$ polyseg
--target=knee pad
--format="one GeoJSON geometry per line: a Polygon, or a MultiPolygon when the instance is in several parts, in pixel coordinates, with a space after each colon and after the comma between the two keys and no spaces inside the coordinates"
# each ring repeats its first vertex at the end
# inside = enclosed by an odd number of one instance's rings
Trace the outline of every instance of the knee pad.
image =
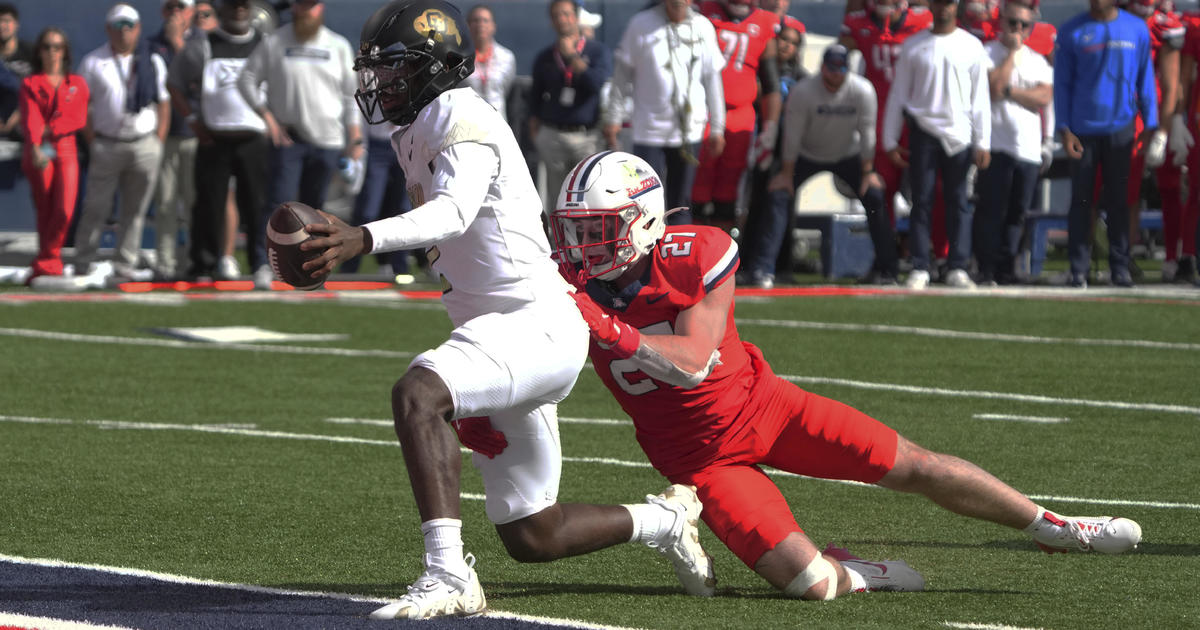
{"type": "Polygon", "coordinates": [[[804,593],[824,580],[828,580],[828,584],[823,601],[833,600],[837,596],[838,581],[835,567],[819,553],[811,563],[785,587],[784,593],[791,597],[802,598],[804,593]]]}

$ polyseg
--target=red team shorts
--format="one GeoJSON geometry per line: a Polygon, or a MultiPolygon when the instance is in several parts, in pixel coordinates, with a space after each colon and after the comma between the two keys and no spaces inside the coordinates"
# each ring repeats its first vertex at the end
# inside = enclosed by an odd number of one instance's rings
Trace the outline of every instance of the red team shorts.
{"type": "Polygon", "coordinates": [[[704,469],[671,477],[671,482],[695,485],[703,505],[702,518],[721,541],[752,569],[764,553],[772,549],[792,532],[802,532],[781,492],[758,465],[764,464],[780,470],[817,478],[877,482],[894,466],[898,441],[896,431],[850,406],[806,391],[789,382],[770,374],[757,384],[748,410],[756,420],[748,430],[740,432],[723,450],[722,458],[704,469]]]}

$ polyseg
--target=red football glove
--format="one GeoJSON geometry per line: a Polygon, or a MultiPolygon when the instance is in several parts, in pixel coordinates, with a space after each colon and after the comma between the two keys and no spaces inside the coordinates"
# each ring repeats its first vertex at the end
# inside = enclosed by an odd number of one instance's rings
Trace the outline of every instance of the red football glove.
{"type": "Polygon", "coordinates": [[[495,430],[492,426],[488,417],[476,417],[462,418],[451,423],[461,443],[471,450],[492,458],[501,453],[507,446],[507,442],[503,433],[495,430]]]}
{"type": "Polygon", "coordinates": [[[609,347],[612,352],[622,359],[626,359],[634,355],[640,344],[640,335],[639,331],[616,317],[606,313],[590,297],[585,291],[578,291],[571,294],[591,332],[593,338],[609,347]]]}

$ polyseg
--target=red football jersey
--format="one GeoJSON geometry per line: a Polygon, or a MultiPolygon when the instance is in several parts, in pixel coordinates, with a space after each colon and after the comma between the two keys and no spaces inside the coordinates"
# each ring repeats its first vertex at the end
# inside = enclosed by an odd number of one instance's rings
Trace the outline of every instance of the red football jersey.
{"type": "Polygon", "coordinates": [[[715,0],[707,0],[700,5],[700,12],[713,23],[721,50],[726,62],[722,75],[727,110],[754,104],[758,94],[757,74],[760,60],[769,40],[775,37],[779,18],[774,13],[755,8],[746,18],[736,21],[727,15],[723,6],[715,0]]]}
{"type": "Polygon", "coordinates": [[[932,15],[927,9],[920,7],[910,7],[901,17],[888,24],[881,25],[875,18],[864,11],[854,11],[845,16],[841,30],[841,35],[852,39],[865,60],[865,76],[875,88],[880,109],[882,113],[894,75],[894,66],[903,42],[912,35],[932,26],[932,15]]]}
{"type": "MultiPolygon", "coordinates": [[[[738,337],[732,303],[727,316],[725,335],[719,345],[720,360],[706,379],[694,389],[684,389],[651,378],[633,366],[632,360],[622,360],[592,340],[589,354],[598,375],[634,422],[638,440],[652,464],[665,475],[693,470],[716,459],[720,452],[721,438],[752,420],[738,415],[745,406],[759,373],[753,367],[745,344],[738,337]]],[[[606,311],[647,335],[674,333],[677,315],[701,301],[713,288],[732,280],[738,264],[737,246],[728,234],[717,228],[696,225],[667,226],[665,235],[652,253],[651,265],[642,279],[614,295],[593,279],[588,285],[588,293],[606,311]]]]}
{"type": "Polygon", "coordinates": [[[1169,46],[1176,51],[1182,49],[1185,41],[1185,28],[1181,21],[1170,14],[1157,11],[1145,20],[1150,33],[1152,48],[1152,58],[1155,62],[1159,51],[1164,46],[1169,46]]]}
{"type": "MultiPolygon", "coordinates": [[[[1190,11],[1183,14],[1181,20],[1186,26],[1185,44],[1180,54],[1189,56],[1200,63],[1200,11],[1190,11]]],[[[1200,122],[1200,80],[1193,81],[1190,97],[1187,102],[1191,107],[1191,111],[1187,112],[1189,124],[1195,125],[1200,122]]]]}

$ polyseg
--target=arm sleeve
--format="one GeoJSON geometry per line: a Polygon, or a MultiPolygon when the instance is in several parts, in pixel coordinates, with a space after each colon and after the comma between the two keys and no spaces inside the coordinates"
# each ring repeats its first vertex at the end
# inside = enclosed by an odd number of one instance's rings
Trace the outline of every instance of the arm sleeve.
{"type": "Polygon", "coordinates": [[[165,60],[159,54],[152,54],[151,59],[152,63],[156,70],[156,80],[155,89],[160,103],[170,102],[170,95],[166,87],[166,83],[168,74],[168,69],[165,60]]]}
{"type": "Polygon", "coordinates": [[[804,102],[805,98],[805,91],[802,85],[807,85],[807,81],[802,84],[798,84],[790,90],[784,107],[783,134],[783,142],[781,150],[781,159],[786,162],[794,162],[798,157],[804,133],[808,126],[807,119],[807,109],[804,102]]]}
{"type": "Polygon", "coordinates": [[[265,73],[268,54],[268,39],[263,39],[255,48],[245,62],[237,80],[237,87],[245,102],[256,110],[265,104],[259,102],[259,87],[265,80],[265,73]]]}
{"type": "Polygon", "coordinates": [[[987,69],[988,57],[981,47],[979,58],[972,68],[972,97],[971,107],[972,129],[972,144],[979,149],[990,152],[991,130],[991,103],[987,69]]]}
{"type": "Polygon", "coordinates": [[[717,43],[714,30],[709,22],[705,19],[704,24],[708,25],[704,39],[705,47],[702,79],[704,83],[709,121],[710,134],[724,133],[725,127],[725,102],[722,72],[724,64],[724,58],[717,43]]]}
{"type": "Polygon", "coordinates": [[[20,123],[26,142],[32,145],[41,143],[45,130],[45,123],[40,109],[37,104],[33,90],[29,81],[22,81],[20,89],[18,103],[21,118],[20,123]]]}
{"type": "Polygon", "coordinates": [[[343,123],[346,130],[346,137],[349,138],[349,129],[358,128],[360,121],[359,111],[355,97],[355,93],[357,89],[357,75],[353,68],[354,55],[348,43],[343,46],[339,46],[343,59],[341,88],[344,102],[343,123]]]}
{"type": "Polygon", "coordinates": [[[369,223],[364,226],[370,233],[373,243],[372,252],[381,252],[428,247],[464,233],[477,216],[499,167],[499,157],[495,150],[489,146],[473,142],[459,142],[448,147],[436,156],[433,162],[433,183],[429,201],[407,213],[369,223]]]}
{"type": "Polygon", "coordinates": [[[1159,127],[1158,115],[1157,94],[1157,87],[1152,58],[1150,54],[1148,31],[1147,36],[1143,37],[1137,51],[1139,71],[1138,76],[1139,107],[1146,130],[1159,127]]]}
{"type": "Polygon", "coordinates": [[[860,113],[858,123],[861,145],[860,157],[864,161],[874,158],[876,146],[877,98],[874,88],[869,81],[863,80],[859,84],[863,86],[861,93],[862,102],[859,109],[860,113]]]}
{"type": "Polygon", "coordinates": [[[604,116],[604,124],[620,124],[628,117],[625,110],[627,96],[632,93],[632,68],[618,58],[614,60],[613,75],[608,103],[604,116]]]}
{"type": "Polygon", "coordinates": [[[761,88],[761,95],[766,95],[778,92],[780,91],[780,78],[778,65],[775,57],[764,57],[760,62],[758,70],[758,76],[761,88]]]}
{"type": "Polygon", "coordinates": [[[605,47],[597,46],[595,52],[597,53],[588,59],[589,69],[575,79],[582,86],[588,87],[595,92],[599,91],[612,74],[613,70],[613,63],[610,51],[605,47]]]}
{"type": "Polygon", "coordinates": [[[1052,133],[1059,128],[1069,128],[1070,114],[1072,107],[1072,98],[1073,78],[1075,70],[1075,59],[1071,36],[1069,32],[1066,41],[1067,46],[1062,45],[1063,39],[1059,38],[1055,51],[1055,59],[1053,67],[1054,98],[1053,107],[1055,126],[1051,129],[1052,133]]]}
{"type": "Polygon", "coordinates": [[[903,117],[903,103],[910,91],[911,73],[909,56],[903,51],[897,59],[894,69],[894,77],[885,106],[884,117],[882,147],[885,151],[890,151],[898,146],[904,122],[903,117]]]}

